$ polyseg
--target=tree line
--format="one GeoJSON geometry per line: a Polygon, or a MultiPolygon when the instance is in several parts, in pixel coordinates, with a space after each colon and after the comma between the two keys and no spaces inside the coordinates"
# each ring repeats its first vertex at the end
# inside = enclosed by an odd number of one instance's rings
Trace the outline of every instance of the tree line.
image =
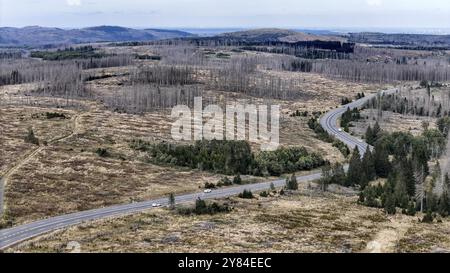
{"type": "Polygon", "coordinates": [[[367,206],[382,208],[389,214],[395,214],[399,207],[404,214],[413,215],[418,211],[433,213],[437,212],[444,216],[450,212],[448,180],[448,175],[442,172],[438,161],[431,171],[429,165],[430,161],[439,159],[445,150],[446,138],[441,131],[434,129],[426,129],[421,136],[414,136],[410,133],[396,132],[389,134],[381,130],[377,123],[373,128],[369,127],[366,133],[366,140],[375,146],[373,150],[368,149],[362,158],[357,147],[353,152],[346,175],[341,165],[324,167],[322,184],[336,183],[346,186],[358,186],[361,190],[359,202],[367,206]],[[383,184],[369,184],[379,178],[384,178],[388,181],[383,184]]]}
{"type": "Polygon", "coordinates": [[[450,103],[450,98],[447,92],[440,90],[437,92],[433,92],[431,85],[427,85],[424,90],[401,90],[393,94],[382,94],[368,101],[364,107],[371,109],[377,109],[380,111],[387,111],[404,115],[435,117],[439,118],[449,115],[450,103]]]}
{"type": "Polygon", "coordinates": [[[234,175],[277,176],[286,173],[293,173],[297,171],[308,170],[312,170],[325,164],[326,162],[320,155],[308,152],[305,148],[299,147],[284,147],[272,152],[261,152],[256,154],[252,152],[249,143],[245,141],[220,141],[216,140],[210,141],[198,141],[191,145],[164,143],[153,144],[135,139],[131,144],[132,148],[139,151],[147,152],[151,161],[157,164],[166,164],[191,168],[229,175],[234,175]]]}

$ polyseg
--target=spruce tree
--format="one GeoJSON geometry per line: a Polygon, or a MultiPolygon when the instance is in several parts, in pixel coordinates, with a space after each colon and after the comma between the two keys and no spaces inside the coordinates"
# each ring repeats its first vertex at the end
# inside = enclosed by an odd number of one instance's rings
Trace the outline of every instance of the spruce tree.
{"type": "Polygon", "coordinates": [[[439,197],[438,212],[442,217],[447,217],[449,214],[449,210],[450,202],[449,197],[447,192],[443,192],[440,198],[439,197]]]}
{"type": "Polygon", "coordinates": [[[415,182],[413,163],[412,164],[411,160],[405,160],[401,166],[402,180],[403,180],[406,187],[407,193],[410,197],[414,197],[416,194],[416,180],[415,182]]]}
{"type": "Polygon", "coordinates": [[[343,164],[338,163],[336,163],[332,166],[331,171],[332,175],[330,183],[333,184],[341,185],[345,185],[346,175],[343,164]]]}
{"type": "Polygon", "coordinates": [[[326,164],[326,165],[322,167],[322,176],[320,180],[319,179],[319,184],[322,191],[326,191],[328,186],[331,182],[333,179],[332,169],[330,165],[331,164],[326,164]]]}
{"type": "Polygon", "coordinates": [[[370,124],[366,131],[365,138],[366,142],[371,145],[373,145],[375,140],[373,133],[372,126],[371,128],[370,124]]]}
{"type": "Polygon", "coordinates": [[[289,178],[287,178],[286,184],[286,188],[289,190],[298,190],[298,184],[297,179],[295,174],[294,174],[289,178]]]}
{"type": "Polygon", "coordinates": [[[168,202],[169,206],[170,209],[174,209],[175,207],[176,202],[175,201],[175,195],[172,193],[170,193],[168,202]]]}
{"type": "Polygon", "coordinates": [[[365,172],[366,177],[369,181],[373,181],[376,177],[376,172],[374,158],[372,153],[370,149],[367,149],[362,160],[363,171],[365,172]]]}
{"type": "Polygon", "coordinates": [[[372,130],[372,132],[374,139],[374,144],[377,141],[380,136],[381,132],[381,128],[378,122],[376,122],[372,130]]]}
{"type": "Polygon", "coordinates": [[[447,172],[444,178],[444,189],[448,192],[446,193],[450,193],[450,177],[448,173],[447,172]]]}
{"type": "Polygon", "coordinates": [[[28,143],[36,145],[39,145],[39,140],[35,135],[32,127],[30,127],[29,126],[27,135],[24,139],[25,142],[28,143]]]}
{"type": "Polygon", "coordinates": [[[426,206],[427,210],[429,210],[433,212],[437,211],[438,205],[438,199],[434,193],[433,192],[429,192],[428,194],[427,192],[426,202],[426,206]]]}
{"type": "Polygon", "coordinates": [[[384,208],[386,213],[391,215],[395,215],[396,214],[395,197],[391,194],[389,194],[386,198],[386,200],[384,208]]]}
{"type": "Polygon", "coordinates": [[[405,209],[407,209],[407,208],[409,201],[408,195],[407,192],[407,188],[404,181],[405,180],[399,179],[396,184],[395,187],[394,194],[395,198],[395,202],[398,207],[405,209]]]}
{"type": "Polygon", "coordinates": [[[365,191],[361,191],[359,194],[359,196],[358,203],[361,204],[365,204],[366,196],[366,195],[365,191]]]}
{"type": "Polygon", "coordinates": [[[347,179],[346,186],[350,186],[359,185],[361,181],[362,166],[360,153],[358,147],[355,147],[351,159],[350,158],[349,169],[347,175],[347,179]]]}
{"type": "Polygon", "coordinates": [[[375,151],[373,155],[375,168],[376,176],[382,178],[386,178],[388,177],[391,170],[391,164],[389,160],[389,155],[386,149],[383,145],[377,145],[375,149],[375,151]]]}
{"type": "Polygon", "coordinates": [[[366,174],[365,171],[362,171],[359,179],[359,183],[360,189],[364,190],[369,184],[370,180],[368,179],[366,174]]]}
{"type": "Polygon", "coordinates": [[[430,159],[430,149],[427,144],[424,138],[422,137],[414,139],[412,147],[412,157],[416,166],[419,168],[423,167],[425,174],[428,175],[430,174],[429,165],[428,167],[428,162],[430,159]]]}
{"type": "Polygon", "coordinates": [[[384,184],[382,197],[381,198],[383,208],[384,206],[385,208],[386,204],[388,197],[393,195],[394,193],[396,182],[396,176],[395,174],[391,174],[385,184],[384,184]]]}
{"type": "Polygon", "coordinates": [[[367,188],[363,191],[364,193],[364,201],[363,201],[365,206],[377,208],[379,207],[379,203],[377,199],[378,198],[376,190],[376,188],[372,186],[368,186],[370,187],[365,187],[367,188]]]}
{"type": "Polygon", "coordinates": [[[408,205],[408,207],[406,211],[406,215],[411,216],[415,216],[416,214],[416,206],[415,202],[411,201],[410,201],[408,205]]]}

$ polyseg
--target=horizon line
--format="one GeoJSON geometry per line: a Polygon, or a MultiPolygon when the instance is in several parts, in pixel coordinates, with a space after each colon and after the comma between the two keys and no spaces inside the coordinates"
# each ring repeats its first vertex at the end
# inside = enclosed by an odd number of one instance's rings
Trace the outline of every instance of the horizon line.
{"type": "Polygon", "coordinates": [[[437,32],[442,32],[441,36],[450,34],[450,27],[381,27],[373,26],[367,27],[359,26],[323,27],[289,26],[249,26],[239,27],[235,26],[215,27],[193,26],[176,26],[178,27],[170,26],[132,26],[108,24],[97,24],[99,25],[81,26],[61,26],[39,25],[9,26],[0,26],[0,28],[14,28],[21,29],[29,27],[56,28],[67,30],[77,29],[81,29],[104,26],[110,26],[127,28],[140,30],[147,29],[176,30],[243,30],[266,29],[276,29],[299,30],[329,31],[332,32],[345,32],[349,31],[362,32],[366,31],[371,32],[378,32],[389,31],[385,34],[427,34],[427,32],[433,32],[434,35],[437,32]],[[403,33],[402,31],[407,31],[407,33],[403,33]]]}

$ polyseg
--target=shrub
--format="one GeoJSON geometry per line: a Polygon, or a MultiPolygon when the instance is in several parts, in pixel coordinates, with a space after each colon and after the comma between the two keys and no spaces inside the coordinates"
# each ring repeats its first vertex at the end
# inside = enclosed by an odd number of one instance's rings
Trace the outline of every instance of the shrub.
{"type": "Polygon", "coordinates": [[[233,182],[227,177],[223,177],[219,182],[217,186],[221,187],[224,186],[229,186],[233,185],[233,182]]]}
{"type": "Polygon", "coordinates": [[[240,185],[242,184],[242,180],[239,174],[233,178],[233,184],[240,185]]]}
{"type": "Polygon", "coordinates": [[[352,101],[352,100],[346,97],[345,97],[341,99],[341,104],[344,105],[350,104],[352,101]]]}
{"type": "Polygon", "coordinates": [[[29,126],[27,135],[24,139],[25,142],[28,143],[36,145],[39,145],[39,140],[36,136],[35,138],[34,132],[31,126],[30,128],[29,126]]]}
{"type": "Polygon", "coordinates": [[[209,214],[211,215],[221,213],[227,213],[231,211],[232,209],[226,204],[222,204],[224,205],[215,202],[210,204],[209,204],[200,198],[196,200],[196,203],[194,208],[186,208],[186,207],[177,209],[177,212],[182,215],[193,215],[191,214],[200,215],[209,214]]]}
{"type": "Polygon", "coordinates": [[[408,207],[405,212],[406,215],[411,216],[415,216],[416,214],[416,206],[415,202],[410,201],[408,205],[408,207]]]}
{"type": "Polygon", "coordinates": [[[337,148],[346,159],[349,156],[351,152],[349,148],[346,144],[339,140],[335,139],[333,143],[333,147],[337,148]]]}
{"type": "Polygon", "coordinates": [[[360,109],[355,108],[352,110],[351,110],[348,108],[346,112],[342,115],[341,120],[341,127],[346,128],[350,127],[350,123],[357,120],[361,119],[360,109]]]}
{"type": "Polygon", "coordinates": [[[226,53],[222,53],[220,52],[216,54],[216,57],[219,58],[230,58],[230,55],[226,53]]]}
{"type": "Polygon", "coordinates": [[[328,143],[332,143],[334,140],[334,138],[328,134],[320,124],[317,118],[313,117],[308,121],[308,125],[310,129],[314,131],[318,139],[320,140],[328,143]]]}
{"type": "Polygon", "coordinates": [[[275,191],[276,189],[274,183],[271,183],[270,185],[270,189],[271,191],[275,191]]]}
{"type": "Polygon", "coordinates": [[[130,144],[130,148],[135,150],[138,151],[144,152],[148,152],[151,150],[152,146],[152,144],[139,139],[140,140],[132,140],[130,144]]]}
{"type": "Polygon", "coordinates": [[[107,149],[105,148],[98,148],[95,152],[98,156],[103,157],[108,157],[110,155],[107,149]]]}
{"type": "Polygon", "coordinates": [[[252,199],[254,198],[253,193],[249,190],[244,190],[243,192],[239,194],[239,198],[246,199],[252,199]]]}
{"type": "Polygon", "coordinates": [[[311,170],[321,166],[325,164],[323,157],[315,153],[309,153],[305,148],[301,147],[284,147],[272,152],[262,152],[258,154],[255,158],[256,163],[261,173],[266,173],[273,176],[279,176],[284,173],[293,173],[298,171],[307,170],[311,170]]]}
{"type": "MultiPolygon", "coordinates": [[[[377,192],[377,188],[372,186],[367,186],[362,193],[363,197],[363,203],[365,206],[376,208],[380,207],[380,204],[377,198],[378,198],[379,194],[377,192]]],[[[389,204],[389,208],[386,210],[389,210],[391,213],[389,214],[392,214],[392,210],[391,204],[389,204]]],[[[360,202],[361,200],[362,198],[360,198],[360,202]]]]}
{"type": "Polygon", "coordinates": [[[286,189],[291,190],[298,190],[298,184],[297,179],[294,173],[290,178],[287,178],[286,183],[286,189]]]}
{"type": "Polygon", "coordinates": [[[265,198],[269,196],[268,192],[266,191],[264,191],[260,193],[260,196],[265,198]]]}
{"type": "Polygon", "coordinates": [[[422,223],[432,223],[434,220],[434,218],[431,210],[428,210],[426,214],[424,216],[422,220],[422,223]]]}
{"type": "Polygon", "coordinates": [[[206,182],[204,188],[207,189],[215,189],[216,187],[217,186],[213,183],[206,182]]]}
{"type": "Polygon", "coordinates": [[[45,115],[47,119],[53,119],[58,118],[63,119],[67,119],[66,115],[63,113],[50,112],[46,112],[45,115]]]}

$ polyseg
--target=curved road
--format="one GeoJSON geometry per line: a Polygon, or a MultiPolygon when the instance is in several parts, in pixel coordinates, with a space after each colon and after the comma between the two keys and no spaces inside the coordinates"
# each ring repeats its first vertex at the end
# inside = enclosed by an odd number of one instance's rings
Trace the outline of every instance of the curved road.
{"type": "MultiPolygon", "coordinates": [[[[167,207],[169,198],[163,198],[142,202],[115,206],[70,214],[46,219],[7,229],[0,230],[0,249],[4,249],[29,239],[57,230],[84,223],[90,221],[142,212],[152,208],[152,204],[157,203],[167,207]]],[[[324,129],[353,149],[356,145],[360,150],[362,156],[369,146],[361,140],[359,140],[337,128],[337,122],[348,107],[351,109],[361,107],[366,102],[377,95],[371,95],[342,107],[333,110],[329,112],[321,118],[320,122],[324,129]]],[[[283,187],[285,184],[285,179],[275,181],[227,188],[215,190],[209,194],[201,193],[197,193],[182,195],[176,197],[176,204],[183,204],[195,201],[199,198],[206,199],[212,199],[221,198],[238,195],[245,189],[255,191],[261,191],[269,189],[272,182],[277,187],[283,187]]],[[[321,173],[314,173],[314,174],[298,177],[298,182],[306,182],[316,180],[321,177],[321,173]]],[[[393,88],[392,90],[382,91],[384,93],[393,93],[397,91],[393,88]]]]}
{"type": "MultiPolygon", "coordinates": [[[[366,143],[362,140],[350,135],[339,128],[337,126],[338,119],[349,109],[351,110],[357,108],[363,107],[365,103],[374,98],[378,95],[378,94],[372,94],[365,97],[344,106],[334,109],[327,113],[321,118],[320,123],[325,130],[331,135],[338,139],[344,143],[353,150],[357,146],[359,150],[362,157],[364,155],[368,147],[372,148],[366,143]]],[[[379,94],[384,94],[392,94],[398,91],[398,89],[390,89],[379,92],[379,94]]]]}

